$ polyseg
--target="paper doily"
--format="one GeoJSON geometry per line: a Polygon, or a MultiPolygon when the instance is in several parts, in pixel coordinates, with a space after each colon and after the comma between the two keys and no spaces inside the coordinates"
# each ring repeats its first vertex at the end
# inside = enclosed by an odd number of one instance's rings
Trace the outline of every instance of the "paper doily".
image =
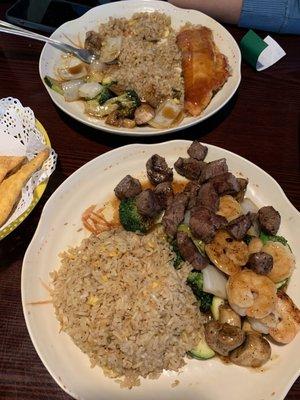
{"type": "MultiPolygon", "coordinates": [[[[8,155],[21,156],[25,155],[30,161],[40,151],[46,146],[46,140],[42,133],[35,127],[36,123],[33,111],[28,107],[23,107],[19,100],[9,97],[0,100],[0,155],[8,155]]],[[[32,204],[34,195],[34,191],[39,184],[48,179],[55,169],[57,158],[55,151],[51,149],[50,157],[44,163],[41,169],[34,173],[23,189],[22,196],[13,213],[6,222],[0,229],[2,231],[23,214],[32,204]]]]}

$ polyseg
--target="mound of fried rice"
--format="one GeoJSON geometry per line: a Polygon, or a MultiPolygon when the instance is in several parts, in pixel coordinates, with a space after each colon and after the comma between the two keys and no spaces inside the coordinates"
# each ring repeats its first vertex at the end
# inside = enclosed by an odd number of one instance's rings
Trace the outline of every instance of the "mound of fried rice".
{"type": "Polygon", "coordinates": [[[83,240],[79,247],[72,248],[61,255],[61,264],[58,270],[52,273],[53,283],[52,296],[56,314],[63,331],[70,335],[75,344],[90,358],[92,366],[100,366],[106,375],[115,378],[122,378],[122,386],[131,387],[140,383],[139,377],[157,378],[164,369],[177,371],[185,364],[184,357],[187,351],[197,344],[202,331],[202,317],[191,289],[185,284],[187,275],[192,268],[186,262],[178,272],[172,265],[174,254],[160,227],[144,237],[118,228],[95,235],[83,240]]]}

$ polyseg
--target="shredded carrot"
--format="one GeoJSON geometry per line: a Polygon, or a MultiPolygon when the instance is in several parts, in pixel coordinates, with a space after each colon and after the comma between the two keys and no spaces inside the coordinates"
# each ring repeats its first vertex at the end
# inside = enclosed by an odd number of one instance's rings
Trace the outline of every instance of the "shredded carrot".
{"type": "Polygon", "coordinates": [[[111,229],[117,226],[118,224],[115,220],[111,221],[107,221],[103,214],[104,207],[97,209],[96,210],[96,205],[92,205],[86,209],[82,215],[82,222],[86,229],[95,234],[99,234],[100,233],[111,229]]]}

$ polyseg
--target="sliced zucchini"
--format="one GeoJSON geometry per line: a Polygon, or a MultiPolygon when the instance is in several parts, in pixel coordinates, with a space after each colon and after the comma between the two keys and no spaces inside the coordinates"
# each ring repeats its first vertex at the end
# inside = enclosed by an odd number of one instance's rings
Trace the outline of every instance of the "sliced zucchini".
{"type": "Polygon", "coordinates": [[[222,298],[215,296],[214,295],[212,302],[211,308],[211,312],[213,316],[214,320],[219,320],[219,307],[226,303],[225,302],[222,298]]]}
{"type": "Polygon", "coordinates": [[[195,359],[204,360],[209,359],[215,356],[215,352],[210,348],[206,342],[204,337],[202,337],[197,345],[192,350],[188,351],[188,355],[195,359]]]}
{"type": "Polygon", "coordinates": [[[62,90],[61,82],[46,75],[44,78],[44,81],[48,87],[49,87],[53,90],[62,95],[63,95],[63,88],[62,90]]]}

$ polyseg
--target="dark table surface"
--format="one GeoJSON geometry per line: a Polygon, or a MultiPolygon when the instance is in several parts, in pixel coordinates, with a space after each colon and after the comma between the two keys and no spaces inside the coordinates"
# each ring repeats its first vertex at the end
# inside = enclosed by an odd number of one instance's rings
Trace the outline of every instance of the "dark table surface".
{"type": "MultiPolygon", "coordinates": [[[[228,149],[250,160],[261,167],[277,180],[294,206],[300,209],[299,132],[300,82],[300,37],[272,35],[288,54],[274,66],[262,72],[256,72],[243,62],[242,67],[242,82],[235,96],[220,112],[202,124],[180,132],[166,136],[145,139],[120,137],[94,130],[78,123],[61,112],[52,102],[42,84],[39,76],[38,65],[42,44],[22,38],[0,34],[0,98],[11,96],[18,98],[25,106],[31,107],[48,132],[53,146],[59,156],[58,165],[39,204],[21,226],[0,242],[0,399],[56,400],[70,398],[57,385],[46,370],[35,351],[28,334],[22,312],[20,285],[20,280],[23,256],[37,226],[43,206],[49,197],[66,178],[81,166],[93,158],[114,148],[137,141],[148,143],[163,141],[176,138],[196,139],[228,149]]],[[[298,379],[290,390],[286,398],[290,400],[300,399],[300,380],[298,379]]],[[[238,42],[246,31],[230,26],[229,30],[238,42]]],[[[11,2],[0,3],[0,18],[4,19],[4,14],[11,2]]]]}

